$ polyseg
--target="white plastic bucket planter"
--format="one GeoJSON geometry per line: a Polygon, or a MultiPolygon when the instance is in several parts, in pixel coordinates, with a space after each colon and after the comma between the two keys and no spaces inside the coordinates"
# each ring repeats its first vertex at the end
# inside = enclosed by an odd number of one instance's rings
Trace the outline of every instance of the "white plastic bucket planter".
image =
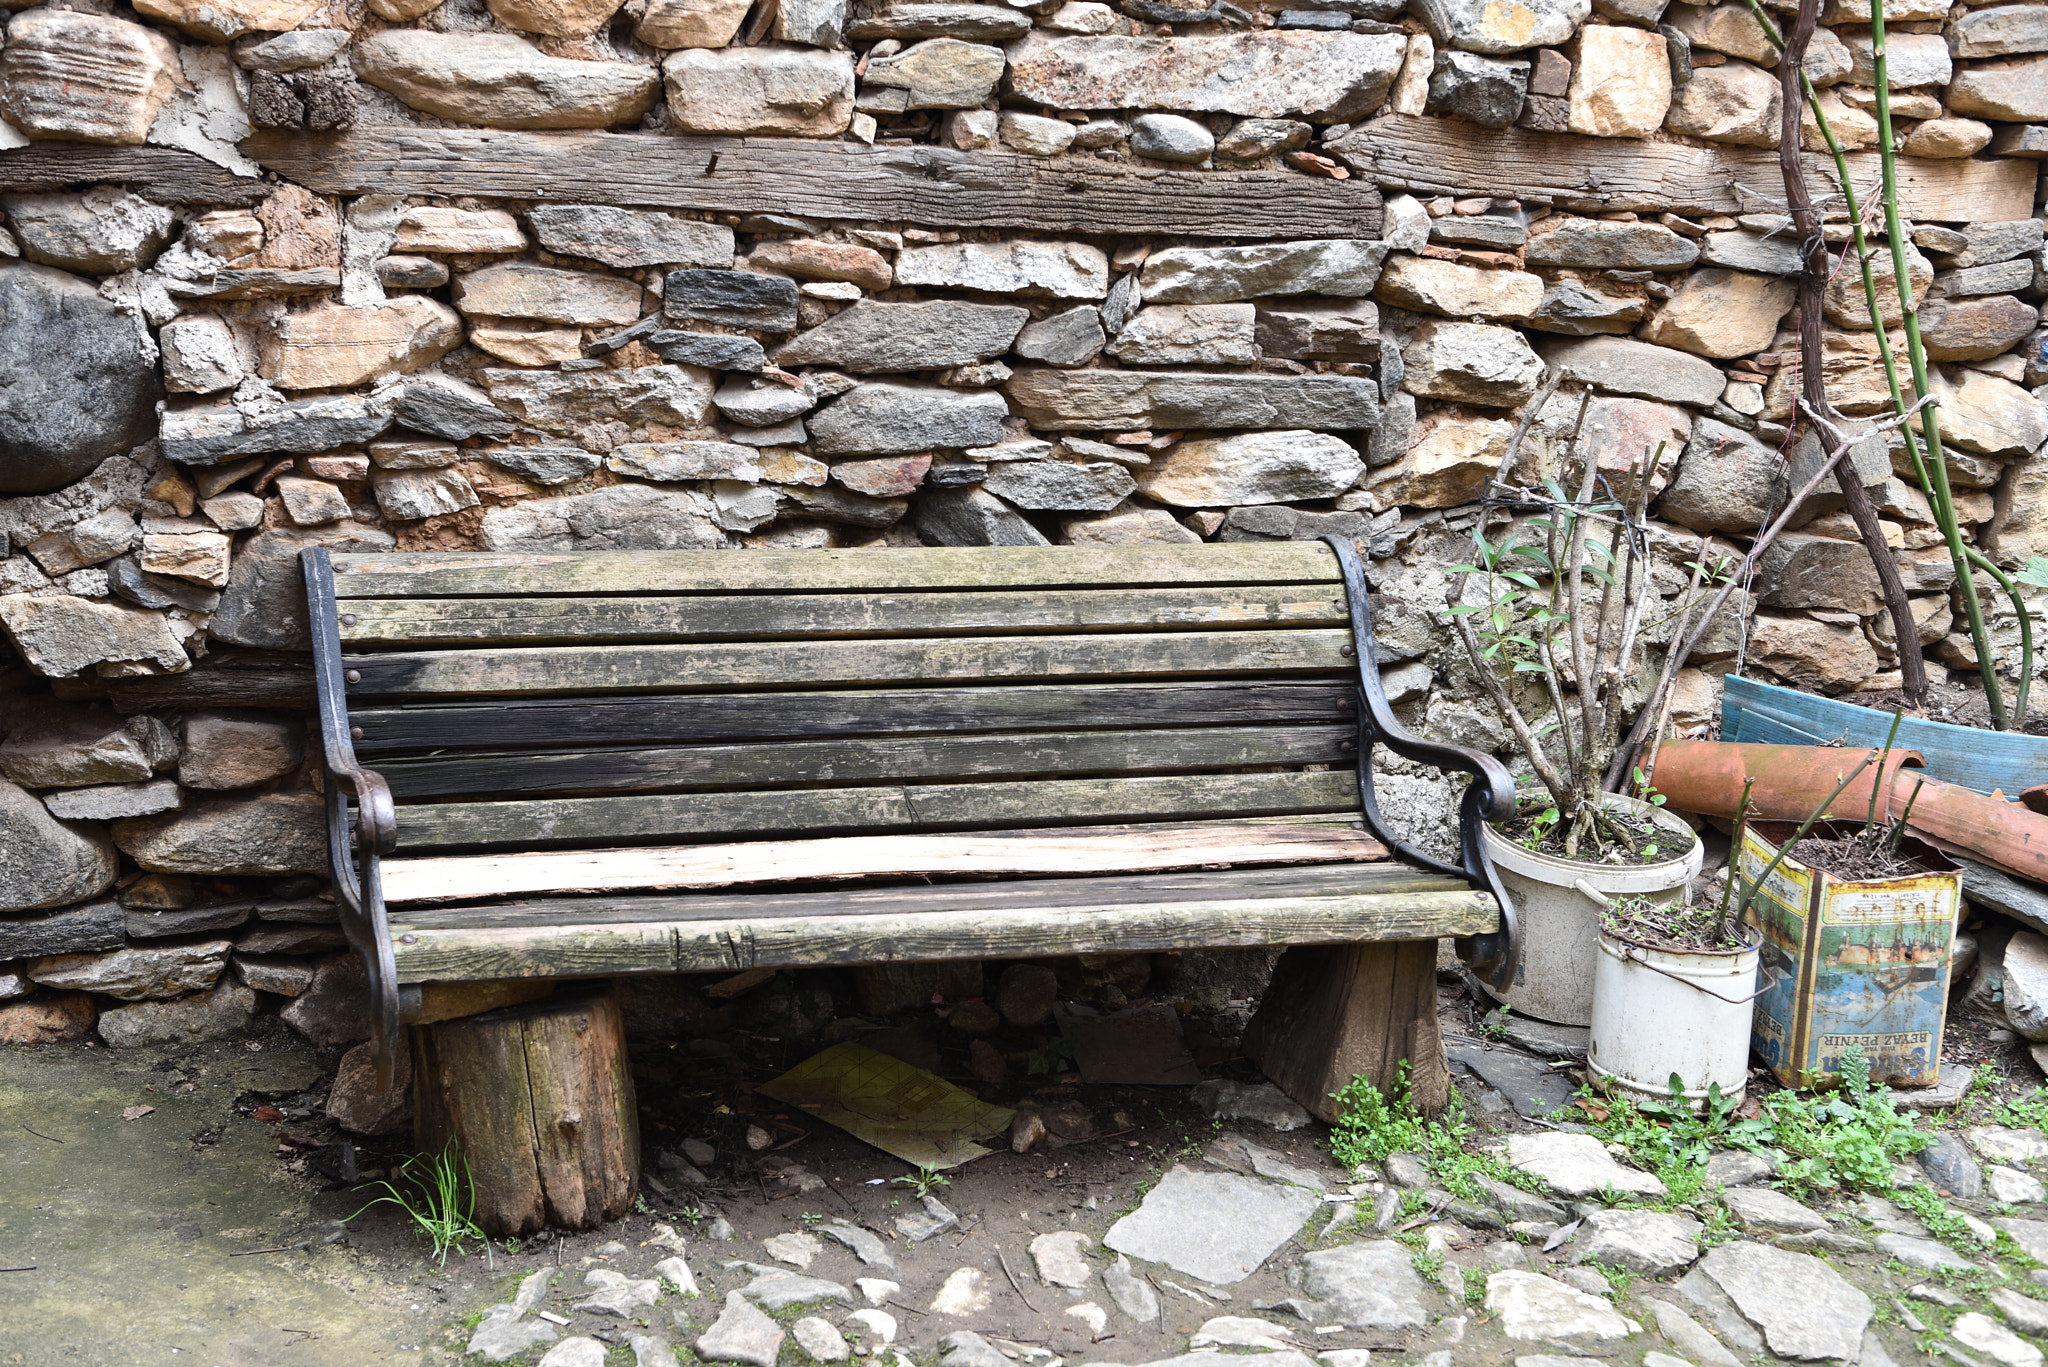
{"type": "Polygon", "coordinates": [[[1494,994],[1518,1013],[1558,1024],[1586,1026],[1593,1020],[1595,964],[1601,932],[1601,906],[1575,886],[1581,879],[1604,897],[1645,896],[1659,902],[1677,899],[1702,866],[1703,848],[1688,826],[1674,814],[1624,795],[1607,795],[1606,805],[1646,816],[1655,826],[1692,843],[1686,854],[1642,865],[1616,866],[1573,861],[1531,851],[1486,826],[1481,836],[1504,886],[1520,915],[1522,949],[1509,988],[1494,994]]]}
{"type": "Polygon", "coordinates": [[[1668,1098],[1672,1074],[1678,1074],[1687,1100],[1703,1102],[1711,1084],[1718,1084],[1724,1097],[1739,1098],[1746,1087],[1755,983],[1759,962],[1760,936],[1745,925],[1746,948],[1727,950],[1672,950],[1636,944],[1608,931],[1599,935],[1588,1065],[1595,1075],[1636,1094],[1668,1098]]]}

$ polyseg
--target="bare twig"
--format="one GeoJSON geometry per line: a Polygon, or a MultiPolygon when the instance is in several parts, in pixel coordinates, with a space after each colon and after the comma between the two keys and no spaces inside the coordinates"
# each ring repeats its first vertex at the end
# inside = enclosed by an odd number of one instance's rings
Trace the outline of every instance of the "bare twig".
{"type": "Polygon", "coordinates": [[[999,1262],[1012,1287],[1034,1315],[1039,1313],[1008,1263],[1003,1251],[999,1246],[997,1250],[999,1262]]]}
{"type": "Polygon", "coordinates": [[[24,1124],[20,1127],[30,1134],[56,1144],[64,1145],[67,1141],[42,1133],[24,1124]]]}

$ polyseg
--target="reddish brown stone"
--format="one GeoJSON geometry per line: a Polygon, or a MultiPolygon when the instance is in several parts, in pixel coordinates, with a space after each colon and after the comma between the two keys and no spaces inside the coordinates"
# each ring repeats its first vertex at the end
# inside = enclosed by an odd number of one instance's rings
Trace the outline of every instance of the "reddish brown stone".
{"type": "Polygon", "coordinates": [[[42,996],[0,1008],[0,1044],[31,1045],[79,1040],[90,1034],[97,1024],[98,1011],[91,995],[83,993],[62,993],[42,996]]]}

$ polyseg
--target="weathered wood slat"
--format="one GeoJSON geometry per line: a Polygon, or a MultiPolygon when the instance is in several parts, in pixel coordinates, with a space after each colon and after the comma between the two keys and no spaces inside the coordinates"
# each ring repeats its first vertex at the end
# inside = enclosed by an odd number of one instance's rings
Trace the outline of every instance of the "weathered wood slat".
{"type": "Polygon", "coordinates": [[[823,835],[864,831],[968,830],[1009,825],[1089,824],[1297,814],[1356,810],[1358,789],[1354,772],[1318,772],[1077,779],[525,800],[408,806],[400,811],[398,849],[411,852],[462,847],[561,848],[570,844],[698,837],[762,837],[804,832],[823,835]]]}
{"type": "Polygon", "coordinates": [[[801,684],[906,684],[1026,678],[1071,679],[1216,674],[1280,674],[1341,668],[1351,639],[1349,629],[1300,629],[1100,636],[1045,636],[538,648],[343,656],[346,669],[360,680],[350,684],[350,698],[386,694],[490,694],[682,691],[801,684]]]}
{"type": "Polygon", "coordinates": [[[426,747],[441,751],[552,746],[654,744],[933,732],[1139,727],[1319,723],[1353,716],[1355,683],[1258,680],[778,692],[662,696],[566,697],[360,707],[350,712],[357,754],[367,757],[426,747]]]}
{"type": "Polygon", "coordinates": [[[1343,764],[1349,757],[1339,747],[1357,736],[1353,726],[1104,731],[803,741],[539,752],[521,751],[394,759],[378,766],[400,801],[491,794],[505,797],[594,791],[703,790],[794,785],[837,785],[1027,775],[1188,772],[1278,765],[1343,764]]]}
{"type": "Polygon", "coordinates": [[[337,598],[481,597],[617,594],[636,595],[751,593],[875,593],[949,590],[1040,589],[1314,583],[1341,584],[1333,552],[1320,542],[1124,547],[1005,547],[834,549],[798,551],[671,551],[527,553],[407,553],[333,556],[337,598]]]}
{"type": "Polygon", "coordinates": [[[389,860],[382,865],[386,901],[392,905],[566,891],[611,892],[641,889],[717,888],[754,883],[880,878],[1122,873],[1246,864],[1367,862],[1386,858],[1385,848],[1362,832],[1339,826],[1237,825],[1200,823],[929,835],[866,836],[667,848],[448,856],[389,860]]]}
{"type": "Polygon", "coordinates": [[[107,691],[116,710],[127,713],[215,708],[276,708],[311,712],[316,704],[316,687],[312,662],[308,656],[280,651],[242,649],[215,643],[204,658],[179,674],[142,676],[111,681],[107,691]]]}
{"type": "Polygon", "coordinates": [[[257,178],[239,176],[192,153],[170,148],[149,146],[106,146],[64,141],[41,141],[0,153],[0,189],[10,193],[61,189],[69,185],[123,183],[153,200],[163,203],[249,205],[265,199],[274,187],[257,178]]]}
{"type": "MultiPolygon", "coordinates": [[[[1329,147],[1348,164],[1379,184],[1427,194],[1516,197],[1576,210],[1739,214],[1782,203],[1782,184],[1775,150],[1649,142],[1507,128],[1492,131],[1462,120],[1390,114],[1359,126],[1329,147]]],[[[1919,222],[2008,221],[2031,214],[2038,167],[2031,160],[1898,159],[1901,210],[1919,222]]],[[[1804,161],[1813,195],[1822,206],[1840,205],[1831,159],[1823,154],[1806,153],[1804,161]]],[[[1878,180],[1878,154],[1850,153],[1850,173],[1860,187],[1878,180]]]]}
{"type": "Polygon", "coordinates": [[[351,600],[340,634],[349,646],[409,645],[426,646],[731,639],[760,640],[874,635],[907,636],[1189,628],[1336,626],[1349,621],[1340,585],[1250,586],[1193,589],[968,591],[918,594],[739,595],[688,597],[543,597],[351,600]]]}
{"type": "Polygon", "coordinates": [[[930,226],[1013,227],[1049,232],[1154,233],[1231,238],[1378,237],[1381,223],[1381,198],[1373,185],[1280,172],[1195,172],[1121,166],[1089,157],[1038,158],[1001,152],[960,152],[935,146],[894,147],[781,138],[712,138],[633,133],[577,132],[539,133],[447,128],[373,127],[330,136],[261,132],[240,144],[245,154],[268,169],[322,193],[472,196],[871,220],[930,226]]]}
{"type": "Polygon", "coordinates": [[[658,920],[481,929],[432,928],[410,921],[398,935],[397,964],[400,983],[476,978],[585,977],[614,974],[728,971],[766,967],[1143,952],[1194,947],[1222,948],[1432,939],[1485,933],[1497,927],[1498,912],[1492,898],[1444,878],[1435,891],[1378,891],[1308,898],[1254,898],[1148,903],[1122,898],[1042,909],[1018,906],[991,913],[959,910],[665,923],[658,920]]]}

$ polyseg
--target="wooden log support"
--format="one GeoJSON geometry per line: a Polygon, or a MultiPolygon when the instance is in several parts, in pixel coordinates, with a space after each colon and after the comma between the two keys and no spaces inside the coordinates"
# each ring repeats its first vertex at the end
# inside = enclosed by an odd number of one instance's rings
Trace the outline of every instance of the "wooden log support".
{"type": "Polygon", "coordinates": [[[627,1214],[638,1186],[641,1157],[635,1094],[626,1058],[623,1018],[614,998],[577,992],[563,997],[415,1028],[415,1142],[424,1153],[439,1153],[451,1140],[467,1162],[476,1188],[478,1224],[492,1236],[524,1235],[549,1225],[581,1230],[627,1214]]]}
{"type": "Polygon", "coordinates": [[[723,138],[604,132],[515,132],[456,128],[366,127],[339,134],[258,133],[240,145],[253,161],[318,193],[474,196],[572,203],[598,203],[748,213],[769,212],[938,226],[1007,227],[1054,233],[1167,233],[1185,236],[1255,239],[1380,236],[1382,199],[1371,183],[1313,178],[1290,172],[1208,172],[1126,167],[1081,157],[1041,158],[1002,152],[963,152],[930,145],[893,147],[788,138],[723,138]]]}
{"type": "Polygon", "coordinates": [[[1437,1021],[1435,986],[1436,940],[1412,940],[1345,945],[1299,946],[1288,949],[1279,961],[1259,1010],[1244,1033],[1243,1051],[1287,1094],[1318,1118],[1331,1123],[1338,1117],[1332,1095],[1360,1075],[1386,1093],[1395,1085],[1401,1061],[1410,1063],[1409,1093],[1424,1114],[1440,1112],[1448,1097],[1448,1071],[1437,1021]]]}
{"type": "Polygon", "coordinates": [[[246,206],[262,202],[276,187],[254,176],[239,176],[187,151],[153,146],[105,146],[64,141],[41,141],[0,152],[0,192],[57,191],[69,186],[112,182],[123,183],[151,199],[162,203],[246,206]]]}
{"type": "MultiPolygon", "coordinates": [[[[1519,129],[1486,130],[1462,120],[1390,114],[1359,126],[1329,147],[1352,168],[1382,186],[1403,188],[1419,194],[1512,197],[1572,210],[1735,214],[1783,210],[1783,184],[1773,149],[1661,143],[1519,129]]],[[[2005,222],[2031,215],[2038,167],[2026,160],[1936,159],[1899,158],[1901,209],[1917,222],[2005,222]]],[[[1840,207],[1832,162],[1825,154],[1806,153],[1803,166],[1815,200],[1825,208],[1840,207]]],[[[1848,165],[1858,185],[1867,185],[1878,178],[1878,156],[1868,152],[1851,154],[1848,165]]]]}

